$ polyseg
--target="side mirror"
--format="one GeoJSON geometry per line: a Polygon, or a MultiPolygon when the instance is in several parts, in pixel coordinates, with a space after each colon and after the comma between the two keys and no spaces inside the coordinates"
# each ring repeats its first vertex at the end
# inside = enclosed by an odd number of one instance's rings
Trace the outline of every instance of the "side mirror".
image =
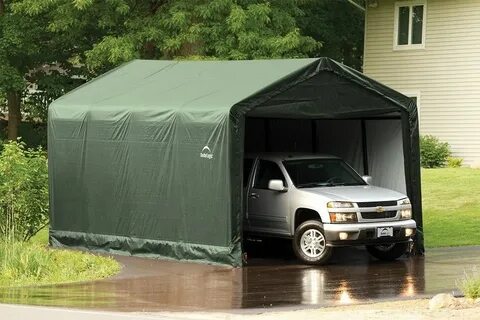
{"type": "Polygon", "coordinates": [[[361,177],[363,178],[362,179],[369,185],[371,185],[373,181],[373,178],[371,176],[365,175],[361,177]]]}
{"type": "Polygon", "coordinates": [[[281,192],[286,192],[287,190],[287,188],[285,188],[282,180],[270,180],[268,184],[268,189],[271,190],[281,192]]]}

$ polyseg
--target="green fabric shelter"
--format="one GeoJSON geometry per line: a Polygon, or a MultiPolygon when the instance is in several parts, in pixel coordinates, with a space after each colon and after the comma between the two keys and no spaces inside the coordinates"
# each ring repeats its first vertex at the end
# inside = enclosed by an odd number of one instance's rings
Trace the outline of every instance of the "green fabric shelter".
{"type": "MultiPolygon", "coordinates": [[[[51,225],[50,240],[53,245],[86,248],[110,252],[216,263],[238,266],[242,264],[242,224],[243,208],[242,171],[246,123],[251,119],[283,119],[303,121],[367,119],[397,119],[401,125],[405,188],[414,206],[414,216],[421,230],[422,224],[417,109],[412,100],[331,59],[312,59],[237,61],[153,61],[135,60],[100,76],[50,104],[48,126],[51,225]]],[[[422,232],[417,236],[418,250],[423,251],[422,232]]]]}

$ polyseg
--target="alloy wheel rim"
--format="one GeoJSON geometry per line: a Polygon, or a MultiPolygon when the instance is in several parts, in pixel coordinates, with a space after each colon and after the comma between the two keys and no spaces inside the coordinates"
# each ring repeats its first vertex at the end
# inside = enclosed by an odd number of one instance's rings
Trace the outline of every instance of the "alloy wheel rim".
{"type": "Polygon", "coordinates": [[[326,244],[325,238],[319,230],[315,229],[307,229],[302,235],[300,241],[300,247],[303,253],[310,258],[317,258],[321,256],[325,250],[326,244]]]}

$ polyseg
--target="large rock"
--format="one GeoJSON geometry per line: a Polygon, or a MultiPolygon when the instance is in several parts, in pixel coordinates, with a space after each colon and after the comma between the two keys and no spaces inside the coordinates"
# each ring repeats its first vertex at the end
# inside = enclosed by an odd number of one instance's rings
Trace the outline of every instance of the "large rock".
{"type": "Polygon", "coordinates": [[[458,304],[455,298],[452,294],[438,294],[432,298],[429,302],[429,309],[432,310],[436,310],[446,308],[453,308],[457,306],[458,304]]]}

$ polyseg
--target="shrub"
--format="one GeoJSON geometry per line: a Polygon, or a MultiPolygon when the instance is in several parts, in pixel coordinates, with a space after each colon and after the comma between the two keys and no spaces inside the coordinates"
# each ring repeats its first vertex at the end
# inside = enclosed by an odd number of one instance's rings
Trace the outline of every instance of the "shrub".
{"type": "Polygon", "coordinates": [[[447,166],[451,168],[456,168],[461,167],[463,163],[463,159],[461,158],[452,157],[448,157],[447,162],[447,166]]]}
{"type": "Polygon", "coordinates": [[[48,223],[48,175],[46,154],[40,149],[35,150],[26,148],[24,143],[19,141],[12,141],[4,144],[0,154],[0,234],[6,242],[11,242],[17,240],[26,241],[30,238],[48,223]]]}
{"type": "Polygon", "coordinates": [[[421,166],[425,168],[433,168],[444,167],[450,154],[450,148],[448,143],[444,142],[440,142],[438,138],[430,135],[421,136],[420,141],[420,154],[421,166]]]}
{"type": "Polygon", "coordinates": [[[460,290],[464,293],[465,297],[472,299],[476,299],[480,298],[480,274],[476,268],[474,268],[470,274],[466,272],[465,271],[464,278],[460,280],[459,284],[460,290]]]}

